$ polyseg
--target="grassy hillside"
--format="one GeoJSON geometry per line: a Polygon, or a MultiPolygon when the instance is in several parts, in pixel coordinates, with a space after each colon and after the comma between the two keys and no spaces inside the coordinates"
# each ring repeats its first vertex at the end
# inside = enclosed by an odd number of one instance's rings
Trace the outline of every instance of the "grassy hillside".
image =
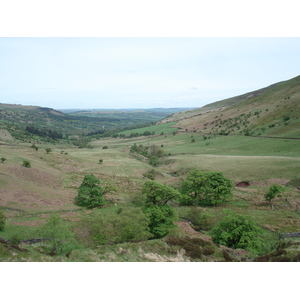
{"type": "Polygon", "coordinates": [[[177,126],[185,130],[192,132],[200,132],[208,134],[227,135],[244,135],[282,137],[300,138],[300,76],[292,79],[272,85],[268,87],[239,96],[216,102],[195,110],[190,110],[186,112],[178,113],[162,121],[165,122],[178,121],[177,126]]]}

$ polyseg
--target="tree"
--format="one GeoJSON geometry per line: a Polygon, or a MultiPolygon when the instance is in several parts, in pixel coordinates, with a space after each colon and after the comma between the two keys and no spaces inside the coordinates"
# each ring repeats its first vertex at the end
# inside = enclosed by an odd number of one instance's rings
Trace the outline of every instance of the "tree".
{"type": "Polygon", "coordinates": [[[103,160],[104,159],[99,159],[99,164],[102,164],[103,160]]]}
{"type": "Polygon", "coordinates": [[[50,148],[46,148],[45,150],[48,155],[50,152],[52,152],[52,149],[50,148]]]}
{"type": "Polygon", "coordinates": [[[266,201],[270,202],[268,203],[270,204],[273,199],[277,196],[280,197],[282,192],[284,192],[284,187],[277,184],[274,184],[270,186],[269,190],[264,196],[266,201]]]}
{"type": "Polygon", "coordinates": [[[147,181],[143,186],[142,193],[145,197],[145,204],[143,207],[143,211],[147,217],[150,221],[149,227],[152,234],[154,238],[160,238],[168,234],[170,229],[177,226],[173,222],[177,219],[177,215],[175,209],[167,205],[168,202],[178,200],[181,198],[181,194],[177,190],[154,181],[147,181]]]}
{"type": "Polygon", "coordinates": [[[217,205],[226,201],[230,200],[232,196],[232,191],[233,185],[232,181],[227,178],[220,172],[203,172],[198,169],[192,169],[187,175],[186,179],[182,183],[180,187],[181,193],[186,196],[182,198],[181,204],[188,203],[190,206],[198,202],[198,204],[208,204],[217,205]],[[187,196],[191,198],[189,202],[187,196]]]}
{"type": "Polygon", "coordinates": [[[2,164],[3,163],[5,163],[3,162],[7,159],[3,157],[1,159],[2,164]]]}
{"type": "Polygon", "coordinates": [[[69,228],[64,220],[60,216],[56,214],[52,214],[48,219],[45,224],[42,225],[39,230],[39,234],[42,238],[49,239],[45,244],[47,250],[53,252],[57,254],[61,254],[66,253],[78,247],[78,244],[75,238],[75,236],[69,228]]]}
{"type": "Polygon", "coordinates": [[[166,205],[169,201],[179,200],[181,197],[181,193],[176,190],[172,188],[154,181],[148,181],[144,183],[142,190],[142,194],[145,195],[146,199],[146,204],[162,205],[166,205]]]}
{"type": "Polygon", "coordinates": [[[77,197],[75,197],[75,202],[77,205],[89,208],[99,207],[103,206],[106,202],[106,201],[103,196],[103,190],[101,186],[100,185],[100,180],[93,175],[91,174],[89,175],[85,175],[85,176],[79,188],[77,197]]]}
{"type": "Polygon", "coordinates": [[[175,209],[167,205],[156,205],[150,204],[143,207],[143,211],[146,216],[150,221],[149,225],[151,234],[152,234],[154,238],[161,238],[165,236],[169,233],[170,229],[177,227],[174,223],[177,219],[177,215],[175,209]]]}
{"type": "Polygon", "coordinates": [[[229,209],[224,209],[225,217],[213,228],[211,232],[212,236],[212,242],[220,244],[234,249],[241,248],[247,250],[254,253],[258,253],[262,248],[264,244],[262,239],[259,235],[263,233],[263,230],[258,226],[255,223],[250,216],[240,215],[233,211],[229,209]]]}
{"type": "Polygon", "coordinates": [[[232,197],[233,196],[232,191],[233,185],[232,181],[227,178],[220,172],[210,172],[206,173],[206,179],[204,189],[204,198],[203,200],[210,202],[214,205],[217,205],[224,202],[229,201],[232,197]]]}
{"type": "Polygon", "coordinates": [[[4,230],[5,226],[5,222],[6,218],[4,214],[2,214],[4,213],[0,211],[0,231],[4,230]]]}
{"type": "MultiPolygon", "coordinates": [[[[180,187],[180,190],[183,195],[185,195],[189,196],[192,200],[190,202],[191,206],[197,200],[201,199],[201,195],[203,194],[203,189],[205,181],[205,173],[201,171],[198,169],[192,169],[187,175],[186,179],[183,181],[180,187]]],[[[184,198],[185,202],[189,202],[185,196],[184,198]]]]}

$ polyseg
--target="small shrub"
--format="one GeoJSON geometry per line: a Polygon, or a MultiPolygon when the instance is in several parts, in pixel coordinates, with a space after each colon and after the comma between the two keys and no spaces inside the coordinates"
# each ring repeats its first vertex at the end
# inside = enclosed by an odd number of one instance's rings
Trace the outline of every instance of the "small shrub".
{"type": "Polygon", "coordinates": [[[24,160],[22,166],[27,167],[25,168],[30,168],[31,166],[31,165],[30,161],[26,160],[24,160]]]}
{"type": "Polygon", "coordinates": [[[50,152],[52,152],[52,149],[50,148],[46,148],[45,150],[48,155],[50,152]]]}
{"type": "Polygon", "coordinates": [[[211,255],[215,253],[215,249],[211,246],[207,245],[203,248],[203,254],[206,255],[211,255]]]}
{"type": "Polygon", "coordinates": [[[233,258],[229,255],[227,251],[223,250],[222,249],[223,257],[224,257],[226,261],[232,262],[233,260],[233,258]]]}
{"type": "Polygon", "coordinates": [[[102,164],[103,160],[104,159],[99,159],[99,164],[102,164]]]}
{"type": "Polygon", "coordinates": [[[199,247],[195,247],[197,248],[194,248],[191,252],[187,253],[187,255],[194,259],[201,259],[203,254],[202,251],[203,250],[199,247]]]}
{"type": "Polygon", "coordinates": [[[103,149],[108,149],[108,146],[103,146],[102,150],[103,149]]]}
{"type": "Polygon", "coordinates": [[[156,170],[152,169],[147,171],[142,175],[145,177],[151,180],[155,180],[155,171],[156,170]]]}
{"type": "Polygon", "coordinates": [[[3,157],[1,159],[2,164],[3,163],[5,163],[3,162],[7,159],[3,157]]]}
{"type": "Polygon", "coordinates": [[[2,214],[4,213],[0,211],[0,231],[4,230],[5,226],[5,222],[6,218],[4,214],[2,214]]]}

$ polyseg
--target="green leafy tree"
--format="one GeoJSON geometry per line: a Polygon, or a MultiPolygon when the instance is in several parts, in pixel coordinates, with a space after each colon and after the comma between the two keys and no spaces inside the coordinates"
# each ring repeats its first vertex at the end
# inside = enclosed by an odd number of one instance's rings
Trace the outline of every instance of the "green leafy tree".
{"type": "Polygon", "coordinates": [[[167,205],[156,205],[150,204],[143,207],[143,211],[146,216],[150,221],[149,225],[151,234],[152,234],[154,238],[161,238],[165,236],[169,233],[170,229],[177,227],[177,226],[174,222],[178,219],[175,209],[167,205]]]}
{"type": "Polygon", "coordinates": [[[169,201],[175,201],[181,199],[181,194],[176,190],[172,188],[154,181],[147,181],[143,186],[142,193],[145,197],[145,204],[143,207],[143,211],[147,217],[150,221],[149,228],[150,226],[150,231],[154,238],[160,238],[168,234],[170,229],[176,227],[174,223],[177,218],[177,215],[175,209],[167,205],[169,201]]]}
{"type": "Polygon", "coordinates": [[[272,184],[274,185],[271,185],[268,191],[264,196],[266,201],[270,202],[269,203],[278,196],[279,197],[282,195],[280,194],[284,192],[284,187],[277,184],[272,184]]]}
{"type": "Polygon", "coordinates": [[[232,181],[227,178],[220,172],[203,172],[198,169],[192,169],[187,175],[186,179],[182,183],[180,187],[181,193],[186,196],[181,199],[181,205],[185,205],[187,204],[192,205],[196,203],[200,204],[208,204],[217,205],[231,199],[233,195],[232,192],[233,185],[232,181]],[[192,198],[188,201],[188,197],[192,198]]]}
{"type": "Polygon", "coordinates": [[[6,218],[4,214],[2,214],[4,213],[0,211],[0,231],[4,230],[5,226],[5,222],[6,218]]]}
{"type": "Polygon", "coordinates": [[[3,157],[1,159],[2,164],[3,163],[5,163],[3,162],[7,159],[3,157]]]}
{"type": "Polygon", "coordinates": [[[106,202],[105,198],[103,196],[103,190],[101,186],[100,185],[100,180],[93,175],[91,174],[89,175],[85,175],[85,176],[79,188],[77,197],[75,197],[75,202],[77,205],[89,208],[99,207],[103,206],[106,202]]]}
{"type": "Polygon", "coordinates": [[[48,219],[45,224],[42,225],[39,230],[39,235],[43,238],[49,239],[45,242],[46,250],[58,254],[63,254],[68,252],[78,247],[78,243],[75,238],[75,234],[70,230],[66,222],[60,216],[56,214],[52,214],[48,219]]]}
{"type": "Polygon", "coordinates": [[[99,159],[99,164],[102,164],[103,160],[104,159],[99,159]]]}
{"type": "Polygon", "coordinates": [[[229,201],[232,197],[233,196],[232,191],[233,185],[232,181],[227,178],[220,172],[210,172],[206,173],[206,179],[204,189],[204,200],[209,202],[213,204],[213,205],[217,205],[224,202],[229,201]]]}
{"type": "Polygon", "coordinates": [[[142,193],[146,198],[145,203],[148,204],[161,205],[165,205],[170,201],[179,200],[181,197],[181,193],[176,190],[172,188],[154,181],[149,181],[145,182],[142,189],[142,193]]]}
{"type": "Polygon", "coordinates": [[[192,200],[193,201],[188,201],[187,197],[183,197],[186,199],[183,199],[186,203],[189,202],[191,206],[196,200],[198,201],[200,200],[204,190],[205,179],[205,173],[201,171],[198,169],[192,169],[187,175],[186,179],[183,181],[180,187],[180,190],[183,195],[189,196],[192,200]]]}
{"type": "Polygon", "coordinates": [[[240,215],[233,211],[229,209],[224,210],[225,216],[211,231],[212,237],[212,241],[214,242],[234,249],[241,248],[254,253],[258,253],[262,249],[264,245],[262,238],[260,236],[264,231],[252,220],[250,216],[240,215]]]}

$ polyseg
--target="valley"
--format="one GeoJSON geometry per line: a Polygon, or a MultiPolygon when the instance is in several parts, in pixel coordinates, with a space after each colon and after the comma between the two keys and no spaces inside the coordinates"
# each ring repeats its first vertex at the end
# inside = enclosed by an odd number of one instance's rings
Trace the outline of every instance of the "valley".
{"type": "Polygon", "coordinates": [[[0,209],[6,217],[4,230],[0,231],[0,259],[4,261],[300,261],[299,238],[284,238],[284,234],[300,231],[300,199],[299,195],[300,179],[300,129],[299,118],[300,76],[288,81],[251,93],[214,103],[201,108],[178,112],[155,121],[145,117],[132,127],[122,124],[103,131],[102,117],[87,117],[95,112],[82,114],[83,119],[70,119],[75,116],[56,115],[45,119],[45,110],[38,108],[29,116],[23,113],[31,108],[10,106],[10,112],[4,109],[7,105],[1,104],[0,157],[6,158],[0,165],[0,209]],[[137,231],[136,227],[129,229],[136,233],[134,238],[120,237],[120,232],[133,224],[134,216],[144,222],[140,211],[145,201],[144,186],[146,182],[155,182],[179,192],[190,171],[195,168],[205,173],[220,172],[232,182],[232,199],[217,205],[183,205],[178,199],[167,204],[177,213],[174,227],[170,227],[168,233],[159,238],[148,238],[137,231]],[[250,216],[263,231],[260,235],[265,242],[258,252],[224,246],[212,241],[212,230],[225,215],[224,209],[229,209],[237,214],[250,216]],[[64,221],[65,226],[76,235],[77,242],[59,254],[51,252],[43,242],[30,244],[25,241],[44,237],[40,229],[49,219],[53,212],[64,221]],[[78,206],[74,201],[84,177],[90,173],[99,179],[107,202],[103,207],[90,209],[78,206]],[[40,129],[50,129],[64,134],[61,138],[46,137],[25,131],[31,123],[40,129]],[[265,200],[265,194],[273,184],[284,187],[284,192],[270,203],[265,200]],[[109,222],[120,229],[106,232],[109,222]],[[80,147],[73,141],[86,139],[86,143],[80,147]],[[155,152],[155,163],[151,158],[151,151],[155,152]],[[24,166],[24,161],[30,161],[30,167],[24,166]],[[106,237],[98,236],[102,229],[106,237]],[[242,182],[248,183],[241,187],[237,186],[242,182]],[[141,151],[132,150],[138,147],[141,151]],[[95,228],[97,221],[100,227],[95,228]]]}

